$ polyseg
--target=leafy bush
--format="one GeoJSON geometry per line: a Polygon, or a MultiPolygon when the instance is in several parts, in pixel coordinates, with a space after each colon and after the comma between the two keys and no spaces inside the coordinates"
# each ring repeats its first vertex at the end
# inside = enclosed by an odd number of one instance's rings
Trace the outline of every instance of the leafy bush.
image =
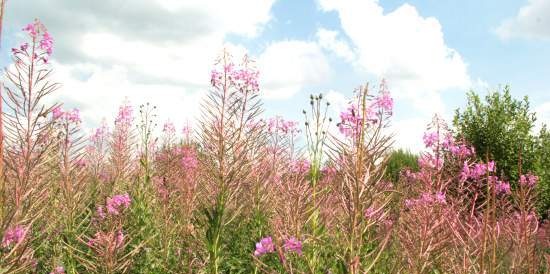
{"type": "Polygon", "coordinates": [[[456,110],[454,120],[455,134],[456,138],[462,138],[473,145],[480,159],[492,158],[497,164],[497,173],[512,182],[517,182],[521,174],[531,172],[540,177],[539,185],[541,201],[538,211],[541,215],[546,216],[550,205],[547,201],[550,196],[549,188],[550,178],[547,171],[550,167],[548,159],[548,134],[544,127],[538,135],[534,132],[535,120],[535,113],[530,111],[528,97],[518,100],[512,98],[509,86],[505,86],[503,92],[493,92],[488,94],[483,102],[478,94],[472,91],[468,93],[468,104],[464,110],[456,110]]]}

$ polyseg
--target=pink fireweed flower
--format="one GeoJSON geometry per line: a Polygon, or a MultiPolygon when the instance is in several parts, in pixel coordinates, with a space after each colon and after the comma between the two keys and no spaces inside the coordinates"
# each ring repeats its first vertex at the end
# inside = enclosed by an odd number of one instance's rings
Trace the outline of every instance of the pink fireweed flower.
{"type": "Polygon", "coordinates": [[[116,246],[119,247],[123,246],[124,241],[125,237],[125,236],[122,230],[118,230],[116,236],[116,246]]]}
{"type": "Polygon", "coordinates": [[[57,268],[56,266],[52,272],[49,273],[52,274],[65,274],[65,269],[61,266],[57,266],[57,268]]]}
{"type": "Polygon", "coordinates": [[[179,153],[180,153],[182,157],[181,162],[184,169],[189,170],[193,170],[197,168],[198,166],[198,161],[196,153],[194,149],[186,147],[183,147],[179,149],[179,153]]]}
{"type": "Polygon", "coordinates": [[[219,87],[221,85],[221,81],[223,74],[220,72],[216,70],[212,70],[211,73],[211,85],[214,87],[219,87]]]}
{"type": "Polygon", "coordinates": [[[340,113],[340,117],[341,121],[338,125],[340,131],[344,136],[349,137],[355,137],[359,134],[360,130],[363,125],[363,119],[360,115],[358,108],[355,104],[350,104],[346,110],[340,113]]]}
{"type": "Polygon", "coordinates": [[[430,206],[438,204],[443,205],[447,203],[446,200],[446,196],[445,194],[441,192],[437,192],[436,194],[428,193],[422,193],[420,197],[421,198],[413,199],[406,199],[405,202],[405,207],[410,208],[417,206],[430,206]]]}
{"type": "Polygon", "coordinates": [[[435,200],[439,203],[442,204],[446,204],[446,194],[441,192],[437,192],[435,196],[435,200]]]}
{"type": "Polygon", "coordinates": [[[63,116],[64,112],[62,111],[60,106],[56,106],[52,111],[53,119],[57,120],[58,119],[63,116]]]}
{"type": "Polygon", "coordinates": [[[236,83],[239,90],[243,91],[258,92],[259,90],[259,85],[258,81],[259,77],[259,71],[251,69],[247,67],[244,67],[244,68],[234,71],[233,76],[232,74],[233,79],[237,81],[236,83]]]}
{"type": "Polygon", "coordinates": [[[22,242],[25,238],[26,237],[27,229],[20,225],[16,226],[6,230],[4,233],[2,240],[2,247],[6,248],[13,244],[18,244],[22,242]]]}
{"type": "Polygon", "coordinates": [[[24,43],[20,46],[20,50],[22,51],[26,51],[28,49],[29,45],[28,43],[24,43]]]}
{"type": "Polygon", "coordinates": [[[167,134],[168,135],[174,135],[176,130],[174,124],[172,122],[168,121],[163,125],[163,133],[167,134]]]}
{"type": "Polygon", "coordinates": [[[539,177],[532,174],[527,174],[525,175],[521,175],[519,181],[521,186],[534,187],[538,181],[539,177]]]}
{"type": "Polygon", "coordinates": [[[130,198],[128,194],[124,194],[120,195],[116,195],[110,198],[107,198],[106,206],[107,210],[108,213],[112,215],[119,215],[121,211],[129,207],[131,202],[130,198]]]}
{"type": "MultiPolygon", "coordinates": [[[[495,192],[498,194],[511,194],[510,185],[509,183],[503,181],[497,180],[495,186],[495,192]]],[[[493,175],[492,177],[494,177],[493,175]]]]}
{"type": "Polygon", "coordinates": [[[492,172],[496,171],[495,170],[495,162],[493,161],[489,161],[491,162],[488,162],[486,166],[487,170],[487,171],[492,172]]]}
{"type": "Polygon", "coordinates": [[[424,154],[418,158],[418,163],[420,167],[425,168],[431,168],[439,170],[443,167],[444,163],[444,159],[442,155],[438,158],[430,154],[424,154]]]}
{"type": "Polygon", "coordinates": [[[96,213],[98,217],[100,220],[105,218],[106,216],[105,211],[103,206],[98,206],[96,209],[96,213]]]}
{"type": "Polygon", "coordinates": [[[128,126],[132,123],[133,119],[133,108],[126,101],[124,104],[119,107],[119,111],[117,116],[115,120],[115,124],[121,124],[127,126],[128,126]]]}
{"type": "Polygon", "coordinates": [[[22,30],[28,32],[29,35],[33,38],[35,38],[37,35],[38,30],[37,27],[37,22],[33,22],[35,23],[30,23],[25,26],[22,30]]]}
{"type": "Polygon", "coordinates": [[[190,125],[189,124],[188,122],[182,129],[183,136],[184,134],[187,138],[192,132],[192,130],[190,125]]]}
{"type": "Polygon", "coordinates": [[[464,145],[453,145],[448,148],[451,153],[455,156],[459,157],[460,158],[464,158],[473,155],[473,150],[464,145]]]}
{"type": "Polygon", "coordinates": [[[105,137],[108,132],[108,126],[107,126],[105,121],[103,121],[101,126],[95,129],[93,133],[90,137],[90,141],[95,142],[97,142],[101,140],[105,137]]]}
{"type": "Polygon", "coordinates": [[[438,139],[439,138],[437,133],[435,132],[425,132],[423,136],[423,140],[426,147],[431,147],[435,144],[437,143],[438,139]]]}
{"type": "Polygon", "coordinates": [[[289,237],[291,238],[286,239],[283,245],[285,252],[294,252],[300,255],[302,255],[302,242],[298,240],[294,237],[289,237]]]}
{"type": "Polygon", "coordinates": [[[389,91],[387,88],[386,82],[387,81],[383,80],[380,86],[380,92],[378,96],[375,100],[373,105],[379,109],[381,110],[379,111],[385,112],[391,114],[393,110],[394,103],[389,91]]]}
{"type": "Polygon", "coordinates": [[[268,253],[271,253],[275,251],[275,247],[272,240],[272,237],[268,236],[268,237],[263,238],[258,242],[255,244],[256,248],[254,252],[254,256],[258,257],[268,253]]]}
{"type": "Polygon", "coordinates": [[[304,174],[310,171],[311,164],[308,160],[302,159],[298,159],[300,160],[296,160],[292,161],[291,166],[292,173],[293,172],[299,174],[304,174]]]}
{"type": "Polygon", "coordinates": [[[40,42],[40,48],[46,52],[48,54],[46,55],[51,55],[53,51],[53,39],[49,33],[48,31],[44,32],[42,39],[40,42]]]}
{"type": "Polygon", "coordinates": [[[467,161],[464,161],[462,170],[460,174],[460,180],[461,182],[465,182],[470,176],[470,169],[468,164],[467,161]]]}
{"type": "Polygon", "coordinates": [[[268,128],[268,132],[273,133],[291,134],[295,134],[299,132],[298,126],[298,122],[294,121],[288,121],[284,120],[281,116],[277,116],[269,119],[267,124],[268,128]]]}
{"type": "Polygon", "coordinates": [[[54,120],[60,120],[77,124],[81,123],[80,114],[79,110],[75,108],[70,111],[63,111],[59,105],[52,110],[52,115],[54,120]]]}
{"type": "Polygon", "coordinates": [[[66,119],[71,122],[76,123],[80,123],[81,121],[80,117],[80,113],[78,109],[74,108],[76,109],[71,110],[70,112],[66,112],[66,119]]]}

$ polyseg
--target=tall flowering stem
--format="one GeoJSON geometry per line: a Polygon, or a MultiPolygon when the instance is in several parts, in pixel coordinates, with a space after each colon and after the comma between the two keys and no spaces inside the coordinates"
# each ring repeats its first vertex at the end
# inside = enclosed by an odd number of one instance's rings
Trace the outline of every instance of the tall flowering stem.
{"type": "Polygon", "coordinates": [[[222,242],[226,226],[238,215],[242,208],[242,204],[238,200],[241,195],[244,186],[251,181],[253,161],[263,142],[258,142],[261,138],[262,127],[254,125],[262,111],[261,103],[259,99],[258,73],[249,59],[245,57],[242,63],[238,66],[234,64],[228,52],[224,51],[211,75],[211,89],[207,98],[202,104],[203,112],[200,140],[204,146],[202,149],[204,154],[201,161],[206,176],[202,184],[201,197],[206,219],[206,245],[209,256],[210,273],[219,273],[224,256],[223,252],[224,246],[222,242]]]}
{"type": "Polygon", "coordinates": [[[126,100],[119,108],[118,114],[114,123],[114,128],[111,135],[111,139],[109,145],[109,155],[110,171],[109,175],[105,178],[109,180],[108,185],[111,187],[105,195],[110,195],[112,191],[123,184],[127,183],[134,177],[136,170],[136,165],[133,163],[136,157],[134,147],[136,142],[135,138],[136,138],[133,126],[134,118],[134,111],[129,102],[126,100]]]}
{"type": "Polygon", "coordinates": [[[388,124],[387,120],[392,114],[393,103],[386,86],[383,82],[377,96],[370,96],[368,85],[359,88],[349,106],[340,116],[341,120],[338,125],[340,132],[345,138],[338,137],[332,138],[330,157],[335,166],[337,175],[333,182],[333,193],[339,202],[338,207],[342,213],[337,221],[337,229],[343,231],[343,263],[349,273],[360,273],[369,272],[379,259],[381,254],[385,249],[389,240],[391,229],[391,222],[388,218],[389,211],[388,206],[391,196],[391,190],[388,184],[382,180],[388,155],[387,151],[392,144],[392,139],[384,131],[388,124]],[[371,252],[365,253],[364,245],[371,245],[376,247],[371,252]]]}
{"type": "MultiPolygon", "coordinates": [[[[4,149],[3,161],[5,169],[5,179],[0,200],[0,231],[21,222],[31,230],[33,223],[43,215],[46,201],[48,197],[49,175],[52,167],[49,163],[53,160],[53,156],[50,152],[56,141],[52,138],[53,124],[48,115],[56,105],[46,105],[43,99],[59,88],[59,84],[49,81],[52,71],[49,67],[48,61],[53,49],[53,40],[46,28],[40,21],[36,20],[22,29],[26,34],[27,41],[12,50],[13,66],[5,71],[6,82],[4,83],[2,100],[7,108],[2,114],[2,121],[4,128],[4,149]]],[[[21,272],[30,271],[29,263],[24,261],[30,259],[32,253],[27,245],[22,245],[5,258],[0,258],[0,268],[21,272]],[[9,257],[14,255],[15,260],[9,257]]]]}
{"type": "MultiPolygon", "coordinates": [[[[319,188],[319,184],[321,176],[321,166],[325,156],[324,152],[328,135],[328,129],[332,119],[328,117],[327,113],[330,102],[323,103],[323,95],[310,95],[310,113],[304,110],[303,113],[305,117],[305,132],[307,144],[307,149],[309,160],[306,170],[309,172],[308,177],[310,184],[309,188],[305,188],[299,184],[296,185],[296,189],[302,189],[302,192],[308,193],[311,197],[310,199],[303,199],[307,197],[298,196],[308,204],[307,214],[308,229],[314,241],[318,241],[323,235],[323,228],[320,222],[319,204],[320,196],[324,191],[319,188]]],[[[308,259],[308,268],[311,273],[315,273],[320,265],[320,261],[318,249],[313,249],[313,254],[306,254],[308,259]]]]}

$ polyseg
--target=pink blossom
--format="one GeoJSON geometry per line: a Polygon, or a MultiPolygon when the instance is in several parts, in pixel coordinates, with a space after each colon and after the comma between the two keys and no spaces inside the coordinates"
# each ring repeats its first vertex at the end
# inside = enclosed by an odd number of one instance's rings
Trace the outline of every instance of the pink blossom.
{"type": "Polygon", "coordinates": [[[268,132],[272,133],[293,134],[300,132],[297,126],[298,126],[298,122],[294,121],[288,121],[284,120],[281,116],[275,116],[277,117],[270,118],[268,121],[268,132]]]}
{"type": "Polygon", "coordinates": [[[394,104],[393,99],[390,95],[389,90],[388,92],[385,80],[383,80],[380,86],[380,91],[379,95],[375,100],[373,105],[382,111],[388,113],[392,113],[393,108],[394,104]]]}
{"type": "Polygon", "coordinates": [[[168,135],[174,135],[176,130],[174,124],[172,122],[168,121],[163,125],[163,133],[167,134],[168,135]]]}
{"type": "Polygon", "coordinates": [[[81,122],[79,110],[75,108],[76,109],[71,110],[71,111],[66,113],[67,119],[68,120],[74,123],[79,123],[81,122]]]}
{"type": "Polygon", "coordinates": [[[2,247],[6,248],[11,245],[14,244],[18,244],[22,242],[25,238],[26,237],[27,229],[21,225],[17,225],[17,226],[11,228],[5,231],[2,240],[2,247]]]}
{"type": "Polygon", "coordinates": [[[298,159],[300,160],[294,160],[291,164],[291,168],[292,172],[300,174],[304,174],[310,171],[311,164],[308,160],[302,159],[298,159]]]}
{"type": "Polygon", "coordinates": [[[28,49],[29,45],[28,43],[24,43],[20,46],[20,50],[22,51],[26,51],[28,49]]]}
{"type": "Polygon", "coordinates": [[[52,111],[53,119],[57,119],[63,116],[64,112],[62,111],[60,106],[56,106],[52,111]]]}
{"type": "Polygon", "coordinates": [[[493,161],[489,161],[491,162],[488,162],[486,167],[487,169],[487,171],[492,172],[496,171],[495,170],[495,162],[493,161]]]}
{"type": "Polygon", "coordinates": [[[35,38],[37,35],[37,26],[36,22],[34,23],[30,23],[25,26],[22,30],[28,32],[29,35],[33,38],[35,38]]]}
{"type": "Polygon", "coordinates": [[[438,170],[439,170],[443,167],[444,161],[444,157],[443,159],[442,155],[438,158],[437,158],[431,154],[426,153],[426,154],[421,155],[418,159],[418,163],[420,167],[427,168],[434,168],[438,170]]]}
{"type": "Polygon", "coordinates": [[[530,174],[522,175],[521,174],[520,179],[519,181],[521,186],[523,186],[534,187],[538,181],[539,177],[529,173],[530,174]]]}
{"type": "Polygon", "coordinates": [[[130,198],[128,194],[124,194],[120,195],[116,195],[110,198],[107,198],[106,206],[107,210],[108,213],[112,215],[119,215],[120,211],[129,207],[130,205],[130,198]]]}
{"type": "Polygon", "coordinates": [[[103,139],[107,133],[108,132],[108,128],[104,120],[102,124],[100,127],[96,128],[90,139],[93,142],[97,142],[103,139]]]}
{"type": "Polygon", "coordinates": [[[340,117],[341,121],[338,126],[340,131],[344,136],[349,137],[355,137],[359,134],[360,130],[363,125],[363,119],[360,115],[358,108],[355,104],[350,104],[346,110],[340,113],[340,117]]]}
{"type": "Polygon", "coordinates": [[[446,204],[446,197],[445,193],[439,192],[437,192],[435,196],[436,201],[441,204],[446,204]]]}
{"type": "Polygon", "coordinates": [[[124,242],[125,237],[123,232],[122,230],[118,230],[116,236],[116,246],[118,247],[122,247],[124,242]]]}
{"type": "Polygon", "coordinates": [[[193,170],[197,168],[198,166],[198,161],[196,153],[194,149],[187,147],[183,147],[179,149],[179,153],[181,154],[182,158],[181,162],[184,169],[189,170],[193,170]]]}
{"type": "Polygon", "coordinates": [[[502,181],[497,181],[495,185],[495,190],[497,194],[510,194],[511,192],[510,188],[510,184],[506,182],[502,181]]]}
{"type": "Polygon", "coordinates": [[[271,253],[275,251],[275,247],[272,240],[272,237],[269,236],[269,237],[262,238],[259,242],[256,243],[256,248],[254,252],[254,256],[258,257],[268,253],[271,253]]]}
{"type": "Polygon", "coordinates": [[[51,55],[53,51],[53,39],[49,33],[48,31],[44,32],[42,39],[40,42],[40,48],[44,50],[47,54],[47,55],[51,55]]]}
{"type": "Polygon", "coordinates": [[[61,266],[57,266],[57,268],[56,266],[52,272],[49,273],[52,274],[65,274],[65,269],[61,266]]]}
{"type": "Polygon", "coordinates": [[[119,107],[119,111],[117,116],[115,120],[115,124],[120,124],[126,126],[128,126],[132,123],[133,119],[133,108],[126,101],[124,104],[119,107]]]}
{"type": "Polygon", "coordinates": [[[99,219],[104,219],[106,216],[104,209],[104,207],[102,206],[98,206],[96,209],[96,214],[98,215],[99,219]]]}
{"type": "Polygon", "coordinates": [[[298,240],[294,237],[289,237],[291,238],[286,239],[283,245],[285,252],[294,252],[300,255],[302,255],[302,242],[298,240]]]}
{"type": "Polygon", "coordinates": [[[468,164],[467,161],[464,161],[462,170],[460,174],[460,181],[463,182],[467,180],[470,176],[470,169],[468,164]]]}
{"type": "Polygon", "coordinates": [[[432,147],[438,140],[438,134],[435,132],[425,132],[423,136],[423,140],[426,147],[432,147]]]}

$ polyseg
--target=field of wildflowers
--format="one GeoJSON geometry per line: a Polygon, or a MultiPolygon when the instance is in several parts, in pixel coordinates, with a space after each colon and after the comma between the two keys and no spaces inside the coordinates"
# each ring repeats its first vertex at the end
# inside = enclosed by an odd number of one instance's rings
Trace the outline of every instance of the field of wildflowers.
{"type": "Polygon", "coordinates": [[[52,53],[53,41],[47,30],[38,20],[22,29],[28,41],[12,50],[13,62],[4,74],[0,195],[0,273],[372,273],[548,273],[550,256],[547,251],[550,239],[539,229],[540,221],[535,211],[537,174],[524,173],[515,185],[496,174],[494,161],[487,156],[485,161],[478,161],[472,146],[456,137],[444,121],[435,115],[424,136],[425,151],[418,157],[418,169],[403,168],[392,181],[385,174],[392,148],[392,137],[387,128],[391,122],[393,101],[384,81],[378,86],[365,85],[358,88],[347,109],[334,121],[327,116],[328,105],[322,95],[311,96],[310,107],[304,111],[304,124],[279,117],[264,118],[257,72],[251,60],[234,61],[228,52],[223,52],[212,71],[210,91],[201,106],[201,116],[195,128],[186,127],[179,133],[171,122],[163,125],[161,136],[156,136],[156,107],[146,104],[134,109],[128,101],[123,103],[113,123],[106,122],[89,136],[84,136],[78,109],[64,109],[62,104],[47,105],[44,100],[60,87],[51,79],[52,68],[48,60],[52,53]]]}

